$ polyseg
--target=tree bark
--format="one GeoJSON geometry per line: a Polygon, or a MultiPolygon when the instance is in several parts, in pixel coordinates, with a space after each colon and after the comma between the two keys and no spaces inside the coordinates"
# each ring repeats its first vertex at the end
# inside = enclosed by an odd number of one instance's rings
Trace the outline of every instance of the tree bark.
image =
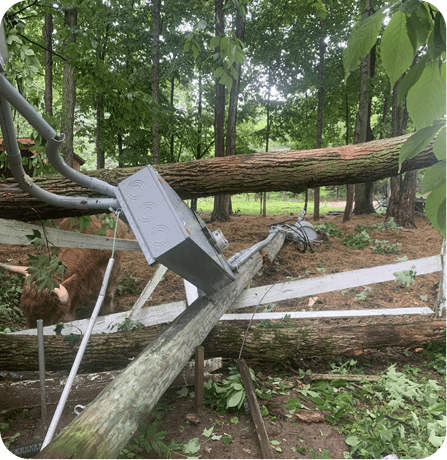
{"type": "MultiPolygon", "coordinates": [[[[331,185],[340,185],[365,181],[378,180],[397,175],[398,169],[399,152],[402,145],[412,134],[395,138],[378,140],[362,144],[303,151],[291,151],[279,154],[271,153],[259,153],[220,158],[208,158],[196,161],[158,165],[157,170],[182,199],[211,196],[221,194],[256,193],[262,191],[288,191],[299,193],[318,186],[331,185]]],[[[0,181],[0,218],[26,221],[101,213],[105,211],[92,209],[78,210],[51,206],[34,198],[20,189],[13,178],[0,181]]],[[[44,189],[60,195],[82,196],[99,196],[59,175],[44,175],[33,177],[34,183],[44,189]]],[[[98,178],[114,186],[138,171],[141,167],[91,171],[86,175],[98,178]]],[[[403,163],[402,172],[428,167],[438,161],[433,153],[433,144],[430,144],[421,154],[403,163]]]]}
{"type": "Polygon", "coordinates": [[[375,212],[373,205],[373,196],[374,182],[368,181],[369,182],[355,184],[355,205],[353,210],[354,214],[370,214],[375,212]]]}
{"type": "MultiPolygon", "coordinates": [[[[236,155],[236,123],[237,117],[238,99],[241,76],[242,65],[234,63],[233,66],[237,75],[237,79],[233,78],[233,83],[230,92],[227,126],[226,139],[226,156],[236,155]]],[[[245,29],[245,20],[241,12],[240,8],[237,8],[235,21],[236,25],[235,30],[235,36],[242,42],[244,41],[245,29]]]]}
{"type": "Polygon", "coordinates": [[[101,130],[101,126],[103,119],[103,110],[101,101],[99,95],[97,95],[96,104],[96,128],[95,139],[96,157],[97,169],[103,169],[105,166],[105,155],[103,150],[101,150],[100,142],[101,136],[100,137],[101,130]]]}
{"type": "Polygon", "coordinates": [[[44,54],[45,64],[45,87],[44,96],[45,112],[52,116],[53,116],[53,99],[52,84],[53,76],[52,43],[53,24],[52,17],[52,13],[45,13],[45,19],[44,26],[42,30],[45,48],[44,54]]]}
{"type": "MultiPolygon", "coordinates": [[[[242,291],[263,265],[263,256],[258,252],[240,267],[235,281],[212,296],[201,297],[194,302],[168,326],[164,333],[148,346],[111,384],[106,387],[94,401],[38,454],[37,458],[71,458],[75,456],[79,458],[116,458],[138,428],[140,422],[147,416],[178,374],[184,367],[194,352],[195,347],[201,344],[222,315],[237,298],[242,291]]],[[[284,234],[278,232],[262,251],[272,261],[284,243],[284,234]]]]}
{"type": "MultiPolygon", "coordinates": [[[[61,131],[65,136],[65,141],[62,145],[60,150],[65,162],[72,167],[73,163],[73,153],[74,127],[76,92],[75,69],[71,63],[72,59],[69,51],[63,64],[63,92],[62,99],[63,115],[61,123],[61,131]]],[[[77,23],[77,9],[73,8],[65,11],[64,16],[64,21],[67,27],[74,27],[77,23]]],[[[76,43],[76,33],[70,33],[68,38],[69,42],[65,46],[66,50],[69,49],[71,43],[76,43]]]]}
{"type": "MultiPolygon", "coordinates": [[[[325,44],[325,40],[326,36],[324,19],[320,19],[320,23],[321,31],[319,43],[319,53],[318,76],[319,85],[318,94],[317,119],[316,132],[316,149],[321,148],[322,143],[323,125],[324,92],[324,86],[323,82],[324,76],[324,57],[326,45],[325,44]]],[[[320,188],[316,187],[314,190],[314,214],[313,218],[317,222],[320,218],[319,205],[320,207],[320,188]]]]}
{"type": "Polygon", "coordinates": [[[158,116],[158,109],[157,105],[159,102],[159,53],[160,41],[161,25],[160,16],[161,0],[154,0],[152,8],[153,30],[152,57],[152,88],[153,108],[152,131],[153,135],[152,154],[152,164],[160,164],[160,145],[161,141],[160,128],[160,124],[158,116]]]}
{"type": "Polygon", "coordinates": [[[354,201],[355,185],[353,184],[348,184],[347,187],[347,195],[345,208],[343,217],[343,221],[344,223],[350,221],[352,216],[353,206],[354,201]]]}
{"type": "MultiPolygon", "coordinates": [[[[324,324],[313,320],[306,320],[306,325],[304,329],[299,321],[290,320],[284,328],[261,328],[256,326],[256,322],[251,326],[242,355],[245,359],[253,359],[272,363],[291,360],[297,357],[308,357],[346,353],[352,353],[368,348],[378,349],[390,346],[408,347],[417,346],[430,342],[445,342],[446,321],[433,316],[419,320],[400,318],[398,323],[384,323],[374,317],[371,322],[366,319],[357,326],[341,325],[338,319],[325,319],[324,324]]],[[[81,364],[80,372],[100,372],[123,368],[166,330],[168,326],[144,327],[139,331],[109,334],[92,334],[81,364]]],[[[38,371],[37,336],[0,334],[0,368],[6,371],[24,372],[25,371],[38,371]]],[[[237,359],[247,325],[247,321],[223,321],[217,323],[203,342],[206,358],[221,357],[237,359]]],[[[45,366],[48,371],[67,370],[73,363],[80,341],[72,347],[66,336],[45,336],[45,366]]],[[[272,323],[282,324],[275,319],[272,323]]]]}
{"type": "MultiPolygon", "coordinates": [[[[371,96],[368,91],[369,82],[374,73],[375,51],[375,45],[370,52],[362,59],[360,64],[361,78],[359,102],[359,107],[357,115],[353,143],[364,142],[373,140],[370,123],[371,107],[371,96]]],[[[366,214],[375,213],[373,205],[373,182],[355,184],[355,195],[354,214],[366,214]]],[[[373,12],[371,4],[371,0],[366,0],[365,5],[365,18],[370,16],[373,12]]]]}
{"type": "MultiPolygon", "coordinates": [[[[214,122],[215,156],[218,158],[225,157],[225,85],[220,84],[216,79],[215,113],[214,122]]],[[[227,195],[221,194],[214,197],[214,205],[211,217],[211,221],[230,221],[229,208],[229,196],[227,195]]],[[[223,36],[224,34],[225,21],[224,14],[224,0],[215,0],[215,32],[216,36],[223,36]]],[[[220,48],[219,46],[215,52],[219,52],[220,48]]]]}
{"type": "MultiPolygon", "coordinates": [[[[413,218],[416,193],[418,171],[414,170],[391,178],[390,183],[391,193],[388,202],[386,214],[386,218],[392,217],[397,224],[403,227],[410,228],[417,228],[413,218]]],[[[392,136],[400,136],[406,127],[406,119],[405,114],[406,110],[398,100],[398,88],[405,74],[404,73],[397,81],[393,89],[392,100],[392,136]]],[[[412,64],[413,67],[417,62],[417,55],[412,64]]]]}

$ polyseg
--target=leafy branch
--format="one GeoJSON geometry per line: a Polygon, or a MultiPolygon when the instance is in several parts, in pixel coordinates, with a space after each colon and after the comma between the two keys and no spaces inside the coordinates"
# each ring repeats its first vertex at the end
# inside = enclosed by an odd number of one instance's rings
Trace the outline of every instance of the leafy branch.
{"type": "Polygon", "coordinates": [[[406,99],[409,114],[418,131],[407,140],[400,150],[399,159],[399,171],[405,160],[415,157],[433,141],[433,151],[438,161],[428,169],[423,181],[423,193],[430,193],[426,201],[426,215],[439,233],[446,237],[446,129],[445,125],[446,105],[446,66],[445,62],[446,42],[446,25],[441,12],[427,2],[413,0],[402,3],[397,1],[384,7],[365,20],[352,32],[343,56],[346,83],[349,75],[357,66],[360,60],[367,55],[376,43],[384,24],[386,16],[386,8],[390,8],[391,19],[381,34],[382,61],[392,89],[397,80],[404,74],[398,93],[399,101],[406,99]],[[410,69],[415,56],[420,54],[418,62],[410,69]]]}

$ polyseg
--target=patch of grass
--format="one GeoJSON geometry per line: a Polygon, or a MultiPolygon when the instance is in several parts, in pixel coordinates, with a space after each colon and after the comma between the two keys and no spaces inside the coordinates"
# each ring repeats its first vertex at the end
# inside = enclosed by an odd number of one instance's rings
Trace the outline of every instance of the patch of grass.
{"type": "MultiPolygon", "coordinates": [[[[268,194],[269,196],[266,205],[267,214],[285,214],[290,213],[299,214],[304,208],[304,200],[293,199],[293,201],[283,201],[281,192],[273,192],[268,194]]],[[[231,195],[233,213],[237,214],[250,215],[261,214],[260,205],[260,201],[258,198],[255,202],[255,194],[250,193],[248,202],[246,199],[246,194],[231,195]]],[[[197,210],[200,212],[207,213],[212,212],[214,204],[213,198],[199,198],[197,206],[197,210]]],[[[322,203],[320,203],[320,213],[325,213],[336,210],[343,210],[343,207],[337,208],[326,206],[322,203]]],[[[309,200],[307,212],[312,214],[314,210],[313,204],[313,200],[309,200]]]]}

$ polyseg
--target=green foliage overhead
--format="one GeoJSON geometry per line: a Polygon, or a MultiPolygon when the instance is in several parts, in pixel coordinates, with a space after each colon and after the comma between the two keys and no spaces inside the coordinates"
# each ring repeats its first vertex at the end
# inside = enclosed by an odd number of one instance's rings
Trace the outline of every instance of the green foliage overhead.
{"type": "MultiPolygon", "coordinates": [[[[390,80],[391,88],[404,75],[398,91],[398,97],[401,101],[406,97],[408,113],[418,131],[402,146],[399,158],[399,168],[405,160],[417,156],[441,132],[436,141],[436,149],[435,154],[439,160],[444,160],[446,148],[445,139],[445,128],[446,100],[446,66],[445,61],[446,39],[446,28],[444,19],[440,11],[430,4],[419,0],[410,0],[404,3],[395,2],[390,5],[390,20],[381,36],[381,55],[384,68],[390,80]]],[[[426,214],[437,231],[446,237],[446,221],[445,162],[441,161],[431,167],[425,176],[423,186],[424,193],[430,192],[426,205],[426,214]]],[[[376,42],[378,33],[382,24],[378,18],[385,19],[379,12],[365,20],[351,35],[344,57],[345,74],[348,75],[356,66],[359,58],[363,57],[376,42]],[[376,38],[372,37],[376,30],[376,38]]]]}
{"type": "MultiPolygon", "coordinates": [[[[225,85],[228,94],[235,77],[234,65],[242,63],[237,123],[237,155],[264,149],[267,130],[265,119],[268,99],[270,115],[269,138],[296,149],[315,148],[316,114],[319,90],[324,89],[323,147],[351,143],[358,103],[359,62],[377,42],[375,74],[372,80],[372,128],[374,136],[389,137],[390,125],[383,117],[393,84],[407,71],[399,86],[399,100],[406,102],[410,115],[410,129],[427,130],[402,149],[400,162],[415,155],[438,135],[435,147],[440,157],[445,150],[445,135],[441,136],[445,103],[445,20],[432,4],[418,0],[373,3],[376,13],[364,20],[363,3],[354,0],[339,2],[326,0],[232,1],[225,4],[225,29],[221,35],[215,36],[214,3],[170,0],[162,5],[163,24],[160,45],[160,99],[157,106],[161,135],[161,163],[187,161],[214,155],[214,136],[213,127],[216,80],[225,85]],[[238,8],[246,18],[246,28],[243,42],[235,38],[235,13],[238,8]],[[323,35],[325,44],[323,82],[318,78],[319,42],[323,35]]],[[[10,8],[5,17],[5,25],[11,58],[5,74],[39,112],[43,112],[44,66],[42,29],[45,13],[53,12],[53,117],[48,119],[57,131],[62,116],[63,56],[69,55],[76,70],[76,115],[75,152],[85,158],[92,169],[98,154],[104,153],[107,167],[144,165],[152,162],[152,122],[154,103],[152,99],[152,18],[150,6],[145,1],[77,2],[77,27],[69,31],[63,19],[67,2],[42,0],[38,2],[20,2],[10,8]],[[75,35],[76,42],[65,43],[70,33],[75,35]]],[[[427,206],[442,205],[443,201],[435,196],[443,190],[438,186],[442,173],[432,168],[423,189],[434,194],[427,206]],[[439,180],[430,187],[432,178],[439,180]]],[[[44,148],[42,139],[18,116],[19,136],[35,138],[39,151],[44,148]]],[[[37,154],[32,161],[38,173],[49,171],[37,154]]],[[[427,209],[432,218],[442,220],[434,225],[444,230],[441,211],[427,209]]]]}

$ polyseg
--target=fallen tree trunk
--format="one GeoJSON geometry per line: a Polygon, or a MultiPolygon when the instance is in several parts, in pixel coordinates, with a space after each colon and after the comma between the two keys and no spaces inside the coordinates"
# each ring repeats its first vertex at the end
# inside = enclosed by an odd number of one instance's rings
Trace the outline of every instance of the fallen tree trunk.
{"type": "Polygon", "coordinates": [[[195,347],[201,344],[222,315],[235,300],[263,265],[264,255],[271,260],[275,258],[285,239],[284,233],[277,232],[261,251],[256,253],[239,268],[235,281],[215,294],[198,298],[155,340],[112,382],[102,391],[94,401],[39,453],[38,458],[116,458],[138,428],[140,422],[152,409],[193,354],[195,347]]]}
{"type": "MultiPolygon", "coordinates": [[[[379,349],[391,346],[412,347],[431,342],[445,342],[446,325],[444,320],[433,316],[422,320],[406,319],[400,316],[398,323],[381,323],[382,319],[375,317],[364,317],[360,326],[340,325],[340,319],[320,321],[306,320],[282,322],[278,321],[270,323],[271,328],[265,327],[267,323],[255,321],[252,325],[246,339],[242,356],[246,359],[255,359],[272,363],[290,360],[299,357],[309,357],[326,355],[351,354],[366,349],[379,349]]],[[[123,368],[166,329],[165,326],[143,328],[139,331],[110,334],[98,334],[92,335],[81,365],[82,372],[95,372],[123,368]]],[[[14,371],[38,371],[37,336],[0,334],[0,369],[14,371]]],[[[204,342],[206,358],[221,357],[237,359],[248,321],[225,322],[217,323],[204,342]]],[[[52,371],[65,370],[70,367],[76,354],[78,345],[70,346],[70,339],[75,336],[45,336],[46,369],[52,371]]]]}
{"type": "MultiPolygon", "coordinates": [[[[290,191],[298,193],[314,187],[358,183],[378,180],[397,175],[399,152],[401,147],[411,134],[361,144],[300,151],[289,151],[285,153],[260,153],[218,158],[212,158],[180,163],[157,165],[156,169],[177,193],[183,199],[229,194],[269,191],[290,191]]],[[[86,210],[75,210],[51,206],[37,200],[21,190],[13,179],[0,182],[0,217],[26,221],[86,214],[86,210]]],[[[36,185],[53,193],[70,196],[99,196],[58,175],[37,176],[33,179],[36,185]]],[[[123,180],[138,171],[141,167],[94,171],[87,174],[115,186],[123,180]]],[[[403,163],[402,172],[428,167],[437,162],[431,143],[421,154],[403,163]]],[[[102,211],[91,209],[87,213],[94,214],[102,211]]]]}
{"type": "MultiPolygon", "coordinates": [[[[12,409],[27,409],[41,406],[41,386],[36,374],[30,376],[25,380],[12,381],[18,373],[4,374],[5,381],[0,381],[0,411],[12,409]]],[[[87,374],[79,374],[75,377],[72,389],[67,400],[67,404],[88,404],[113,380],[120,374],[120,370],[98,372],[87,374]]],[[[57,405],[65,385],[67,378],[47,377],[45,382],[48,405],[57,405]]],[[[180,388],[186,385],[194,385],[195,370],[194,361],[190,361],[188,364],[172,383],[171,388],[175,387],[180,388]]],[[[213,374],[209,373],[222,368],[224,362],[220,357],[215,359],[205,360],[203,374],[205,381],[211,380],[215,382],[222,382],[222,374],[213,374]]]]}

